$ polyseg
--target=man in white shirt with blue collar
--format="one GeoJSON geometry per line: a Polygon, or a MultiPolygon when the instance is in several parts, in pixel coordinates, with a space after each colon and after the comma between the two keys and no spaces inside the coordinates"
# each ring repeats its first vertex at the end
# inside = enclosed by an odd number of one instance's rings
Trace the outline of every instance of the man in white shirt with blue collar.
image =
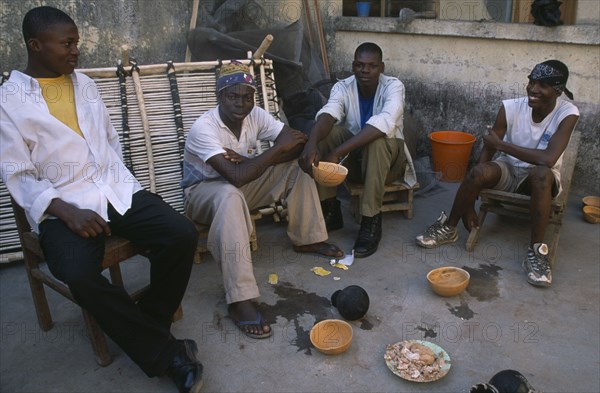
{"type": "MultiPolygon", "coordinates": [[[[344,165],[349,168],[348,180],[365,184],[360,204],[361,226],[354,247],[354,256],[360,258],[370,256],[377,250],[382,234],[381,208],[386,184],[402,179],[410,187],[417,182],[410,155],[403,138],[404,86],[400,80],[383,74],[385,67],[381,48],[374,43],[366,42],[357,47],[352,65],[353,76],[340,81],[334,85],[327,103],[316,115],[316,121],[299,161],[304,171],[312,175],[312,164],[317,165],[319,161],[340,162],[345,156],[344,165]]],[[[323,213],[328,231],[344,227],[339,201],[336,197],[336,188],[317,185],[323,213]]]]}
{"type": "Polygon", "coordinates": [[[54,276],[67,284],[77,303],[94,317],[104,331],[150,377],[166,374],[172,378],[180,392],[199,392],[202,381],[202,366],[196,357],[197,347],[193,340],[177,340],[170,334],[171,318],[181,302],[190,276],[198,235],[193,224],[166,204],[159,196],[145,191],[123,163],[119,139],[95,84],[88,76],[74,72],[79,56],[77,26],[67,14],[53,7],[39,7],[28,11],[23,22],[23,33],[28,53],[28,63],[24,72],[13,71],[10,77],[0,88],[0,145],[2,178],[14,200],[25,210],[28,221],[39,236],[49,269],[54,276]],[[151,267],[151,288],[135,304],[122,287],[113,285],[101,274],[105,239],[113,233],[128,239],[148,250],[151,267]]]}

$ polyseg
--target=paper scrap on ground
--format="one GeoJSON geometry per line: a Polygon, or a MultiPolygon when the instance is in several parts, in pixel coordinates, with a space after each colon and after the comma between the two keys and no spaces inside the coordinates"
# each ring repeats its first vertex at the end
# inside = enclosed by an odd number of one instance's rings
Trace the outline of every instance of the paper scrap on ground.
{"type": "Polygon", "coordinates": [[[346,254],[344,258],[337,260],[339,259],[331,259],[329,264],[333,266],[337,263],[347,266],[351,266],[353,264],[354,258],[354,250],[352,250],[351,254],[346,254]]]}
{"type": "Polygon", "coordinates": [[[347,270],[349,269],[348,266],[345,265],[338,262],[331,264],[332,267],[335,267],[343,270],[347,270]]]}
{"type": "Polygon", "coordinates": [[[333,280],[337,281],[341,279],[340,277],[336,276],[335,277],[334,275],[333,280]]]}
{"type": "Polygon", "coordinates": [[[278,275],[276,274],[269,274],[268,279],[269,284],[270,284],[274,285],[278,283],[278,275]]]}
{"type": "Polygon", "coordinates": [[[311,268],[311,271],[320,276],[326,276],[330,274],[331,274],[331,272],[322,268],[323,267],[315,267],[311,268]]]}

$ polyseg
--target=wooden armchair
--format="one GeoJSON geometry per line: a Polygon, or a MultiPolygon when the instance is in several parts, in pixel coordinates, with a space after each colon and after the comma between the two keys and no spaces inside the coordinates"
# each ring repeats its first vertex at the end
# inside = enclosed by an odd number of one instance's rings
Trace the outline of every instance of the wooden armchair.
{"type": "MultiPolygon", "coordinates": [[[[549,260],[553,267],[559,239],[560,230],[567,201],[581,137],[580,132],[574,131],[567,147],[564,153],[561,169],[561,180],[563,189],[560,195],[553,199],[550,214],[550,220],[546,232],[547,243],[550,248],[549,260]]],[[[488,212],[492,212],[496,214],[523,218],[528,219],[530,216],[529,206],[530,202],[530,197],[525,195],[494,190],[488,189],[484,189],[480,194],[481,203],[478,218],[479,228],[473,229],[470,233],[466,243],[466,247],[467,251],[472,251],[476,244],[485,219],[488,212]]]]}
{"type": "MultiPolygon", "coordinates": [[[[23,251],[24,262],[32,293],[33,300],[40,328],[44,331],[50,330],[53,326],[53,322],[45,292],[44,284],[68,299],[76,303],[67,285],[56,279],[52,275],[41,269],[41,266],[45,260],[44,254],[39,242],[37,234],[33,232],[26,218],[24,210],[11,198],[11,202],[23,251]]],[[[119,264],[135,255],[142,254],[144,250],[125,239],[117,236],[110,236],[106,242],[104,258],[102,265],[102,269],[109,269],[111,282],[115,285],[123,286],[123,281],[119,264]]],[[[104,333],[91,314],[82,308],[85,323],[96,359],[99,365],[106,366],[112,362],[104,333]]],[[[146,286],[129,295],[135,300],[139,299],[148,287],[146,286]]],[[[172,319],[177,320],[182,317],[181,306],[172,319]]]]}

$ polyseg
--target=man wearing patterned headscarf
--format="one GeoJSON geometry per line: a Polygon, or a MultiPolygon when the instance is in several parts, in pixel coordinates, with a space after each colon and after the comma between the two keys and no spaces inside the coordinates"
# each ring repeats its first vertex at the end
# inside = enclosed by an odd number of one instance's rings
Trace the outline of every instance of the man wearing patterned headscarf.
{"type": "Polygon", "coordinates": [[[536,65],[528,77],[527,96],[503,101],[491,131],[483,137],[484,146],[478,164],[468,174],[458,190],[449,218],[443,211],[435,223],[415,239],[421,247],[432,248],[458,240],[457,224],[461,219],[468,231],[478,226],[477,215],[474,208],[475,200],[482,189],[487,188],[530,195],[531,227],[530,245],[523,266],[529,283],[535,286],[548,287],[552,281],[552,273],[548,257],[549,251],[548,245],[544,243],[544,233],[549,220],[552,199],[561,192],[560,168],[563,155],[579,117],[577,106],[560,98],[563,92],[572,100],[573,96],[566,86],[569,73],[566,65],[558,60],[550,60],[536,65]],[[496,151],[500,155],[493,160],[496,151]]]}
{"type": "Polygon", "coordinates": [[[216,86],[218,106],[202,115],[193,125],[187,137],[184,154],[184,173],[182,184],[185,194],[185,212],[196,224],[209,225],[208,247],[215,260],[221,264],[229,315],[242,333],[252,338],[265,338],[271,336],[272,329],[250,301],[260,295],[254,275],[249,247],[249,237],[254,227],[249,212],[283,199],[287,205],[288,228],[287,232],[296,252],[314,253],[331,258],[340,257],[344,254],[336,245],[325,243],[328,237],[315,184],[312,178],[301,170],[296,161],[307,139],[306,135],[283,124],[261,108],[253,105],[256,88],[248,66],[233,61],[221,67],[216,86]],[[259,155],[260,140],[273,141],[274,145],[259,155]]]}

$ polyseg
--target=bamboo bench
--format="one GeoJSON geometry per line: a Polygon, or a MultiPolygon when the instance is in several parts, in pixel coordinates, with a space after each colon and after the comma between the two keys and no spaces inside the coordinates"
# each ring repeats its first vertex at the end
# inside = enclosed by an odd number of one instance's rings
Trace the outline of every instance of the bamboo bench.
{"type": "MultiPolygon", "coordinates": [[[[179,184],[182,178],[183,151],[187,132],[198,117],[208,110],[217,106],[215,92],[217,67],[230,61],[217,61],[174,64],[170,62],[165,64],[140,65],[124,56],[123,62],[130,65],[113,68],[78,70],[94,79],[100,90],[114,125],[121,137],[125,163],[145,188],[158,194],[179,212],[183,213],[183,194],[179,184]]],[[[237,60],[250,66],[257,83],[256,104],[275,116],[279,118],[279,108],[276,98],[273,64],[270,60],[250,58],[237,60]]],[[[273,207],[266,207],[251,213],[254,229],[250,237],[251,251],[257,251],[256,221],[267,215],[277,213],[273,207]]],[[[200,254],[207,251],[205,240],[209,228],[200,226],[200,239],[196,261],[200,262],[200,254]]],[[[259,145],[259,150],[269,148],[268,142],[259,145]]]]}
{"type": "MultiPolygon", "coordinates": [[[[181,188],[183,154],[186,132],[200,115],[217,105],[215,92],[217,68],[228,61],[140,65],[125,54],[124,58],[116,67],[76,70],[94,79],[121,140],[124,162],[145,189],[158,194],[179,212],[183,214],[183,192],[181,188]]],[[[22,209],[12,201],[6,188],[1,188],[1,199],[8,202],[8,209],[12,209],[15,227],[22,250],[39,325],[44,332],[52,328],[53,323],[44,288],[48,286],[70,300],[74,300],[67,286],[41,268],[44,256],[36,234],[31,231],[22,209]]],[[[261,58],[255,59],[249,57],[238,61],[250,66],[257,82],[256,103],[275,116],[280,114],[276,96],[272,62],[261,58]]],[[[113,235],[107,242],[102,269],[108,269],[113,284],[124,286],[119,263],[144,252],[127,240],[113,235]]],[[[112,362],[104,334],[91,314],[82,309],[85,323],[98,364],[105,367],[112,362]]],[[[282,209],[272,205],[251,213],[254,228],[249,245],[254,252],[257,248],[256,229],[255,221],[266,215],[272,215],[278,219],[282,209]]],[[[200,253],[207,251],[206,240],[208,227],[201,227],[196,262],[200,261],[200,253]]],[[[133,299],[139,298],[145,288],[129,293],[133,299]]],[[[175,321],[183,316],[180,308],[174,316],[175,321]]],[[[264,142],[258,149],[266,149],[270,145],[264,142]]]]}

